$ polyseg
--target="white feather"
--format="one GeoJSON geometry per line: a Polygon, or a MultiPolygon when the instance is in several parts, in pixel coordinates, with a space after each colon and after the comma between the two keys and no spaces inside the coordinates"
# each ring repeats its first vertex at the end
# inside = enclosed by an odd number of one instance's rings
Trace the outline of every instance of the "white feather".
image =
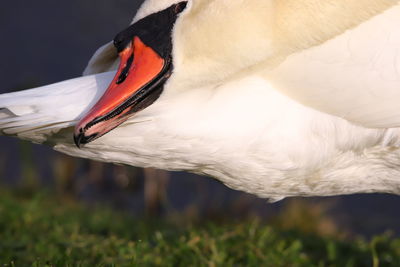
{"type": "Polygon", "coordinates": [[[268,79],[281,91],[300,102],[314,108],[346,119],[367,127],[377,127],[384,128],[400,126],[400,110],[399,106],[400,90],[400,4],[340,35],[322,44],[291,55],[281,64],[268,74],[268,79]]]}
{"type": "MultiPolygon", "coordinates": [[[[398,100],[399,78],[399,10],[398,1],[376,0],[328,1],[306,0],[268,1],[251,0],[234,2],[223,0],[206,1],[195,0],[176,22],[174,33],[174,73],[165,85],[164,92],[156,102],[109,133],[80,149],[73,145],[71,127],[103,93],[113,73],[89,76],[27,91],[0,95],[0,128],[3,133],[38,142],[50,143],[56,150],[75,156],[110,162],[172,170],[184,170],[216,177],[230,187],[277,200],[287,196],[331,195],[364,192],[381,192],[400,193],[400,143],[399,112],[395,104],[398,100]]],[[[115,55],[108,44],[99,51],[89,64],[86,74],[115,68],[115,55]]],[[[148,0],[137,14],[136,20],[176,1],[156,1],[148,0]]]]}
{"type": "MultiPolygon", "coordinates": [[[[116,72],[109,72],[109,73],[87,76],[28,90],[0,95],[0,129],[3,134],[13,135],[39,143],[47,142],[54,143],[53,136],[62,129],[69,127],[74,126],[79,118],[97,101],[104,92],[116,72]]],[[[70,144],[72,141],[72,136],[68,137],[70,144]]]]}

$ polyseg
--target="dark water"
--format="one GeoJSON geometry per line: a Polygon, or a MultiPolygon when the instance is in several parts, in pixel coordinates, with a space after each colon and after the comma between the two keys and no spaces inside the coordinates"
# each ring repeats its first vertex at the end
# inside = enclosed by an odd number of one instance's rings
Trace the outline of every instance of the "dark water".
{"type": "MultiPolygon", "coordinates": [[[[79,76],[96,48],[112,39],[116,33],[128,25],[141,1],[125,0],[99,0],[95,1],[73,0],[41,0],[29,1],[16,0],[2,2],[0,14],[0,93],[8,92],[47,84],[79,76]]],[[[0,137],[1,181],[13,184],[19,183],[29,162],[44,184],[58,187],[54,172],[61,172],[67,176],[65,188],[71,187],[78,197],[89,202],[106,201],[139,215],[144,213],[146,205],[153,205],[151,200],[146,200],[145,191],[153,187],[143,179],[143,170],[131,168],[127,169],[75,159],[55,153],[48,147],[36,145],[29,146],[9,137],[0,137]],[[117,177],[130,179],[132,186],[119,186],[117,177]],[[135,172],[135,179],[129,178],[135,172]]],[[[260,214],[267,219],[285,206],[289,202],[283,201],[277,204],[269,204],[265,201],[249,195],[231,190],[214,180],[185,173],[171,173],[169,178],[159,178],[158,185],[166,188],[161,196],[165,198],[155,200],[161,208],[154,209],[161,214],[171,210],[190,213],[192,207],[197,216],[223,217],[235,219],[254,214],[260,214]]],[[[376,234],[391,228],[398,236],[400,232],[400,219],[399,212],[400,198],[396,196],[374,194],[324,198],[311,198],[308,203],[331,203],[330,213],[337,221],[340,226],[355,233],[376,234]]],[[[151,175],[156,178],[166,174],[161,172],[151,175]]]]}

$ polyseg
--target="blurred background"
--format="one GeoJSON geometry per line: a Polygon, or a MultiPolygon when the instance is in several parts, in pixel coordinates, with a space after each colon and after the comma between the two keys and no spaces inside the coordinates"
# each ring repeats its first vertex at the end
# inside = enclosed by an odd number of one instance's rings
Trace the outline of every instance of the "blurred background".
{"type": "MultiPolygon", "coordinates": [[[[76,200],[85,205],[110,205],[114,208],[126,211],[139,218],[150,216],[190,222],[200,222],[208,220],[234,221],[255,218],[267,223],[276,223],[290,228],[294,224],[320,232],[369,236],[390,230],[396,236],[400,236],[400,217],[399,213],[400,197],[391,195],[376,194],[318,198],[291,198],[272,204],[263,199],[230,189],[212,178],[177,172],[173,173],[157,170],[120,166],[73,158],[55,152],[49,147],[27,143],[8,137],[0,136],[0,186],[7,189],[23,187],[38,190],[46,189],[76,200]]],[[[127,27],[142,1],[138,0],[99,0],[95,1],[79,0],[39,0],[31,1],[16,0],[3,2],[0,11],[0,94],[40,86],[75,77],[80,76],[89,59],[98,47],[109,41],[121,30],[127,27]]]]}

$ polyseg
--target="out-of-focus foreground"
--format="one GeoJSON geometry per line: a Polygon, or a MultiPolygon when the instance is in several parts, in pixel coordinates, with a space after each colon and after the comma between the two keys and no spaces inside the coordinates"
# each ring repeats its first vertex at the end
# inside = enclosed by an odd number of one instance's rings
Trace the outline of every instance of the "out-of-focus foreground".
{"type": "MultiPolygon", "coordinates": [[[[100,207],[89,209],[68,198],[48,193],[31,193],[25,189],[11,193],[2,191],[0,195],[0,213],[0,263],[4,266],[95,266],[141,266],[145,265],[170,266],[329,266],[396,266],[400,260],[400,239],[391,239],[388,234],[374,237],[371,241],[366,241],[361,238],[346,242],[343,236],[330,234],[318,234],[315,228],[309,231],[307,224],[299,223],[295,228],[286,228],[278,221],[268,226],[256,220],[248,220],[222,223],[210,222],[203,224],[191,224],[154,219],[138,220],[127,213],[114,211],[108,208],[100,207]]],[[[281,222],[297,218],[281,214],[281,222]]],[[[322,221],[316,215],[306,218],[311,220],[322,221]]]]}
{"type": "Polygon", "coordinates": [[[383,231],[378,235],[369,235],[364,229],[374,229],[385,222],[391,222],[390,218],[375,218],[372,213],[370,221],[359,221],[361,231],[341,218],[340,198],[289,199],[275,204],[271,204],[247,194],[231,191],[212,179],[181,173],[172,178],[166,172],[103,164],[79,160],[59,154],[53,158],[53,168],[50,172],[50,180],[41,179],[35,163],[37,159],[32,156],[32,144],[20,142],[21,168],[21,179],[12,185],[0,182],[0,264],[7,266],[33,265],[40,266],[78,265],[82,266],[105,265],[129,266],[133,264],[170,266],[194,264],[200,266],[231,266],[235,265],[258,266],[381,266],[396,266],[400,259],[400,239],[396,238],[397,233],[389,230],[383,231]]]}

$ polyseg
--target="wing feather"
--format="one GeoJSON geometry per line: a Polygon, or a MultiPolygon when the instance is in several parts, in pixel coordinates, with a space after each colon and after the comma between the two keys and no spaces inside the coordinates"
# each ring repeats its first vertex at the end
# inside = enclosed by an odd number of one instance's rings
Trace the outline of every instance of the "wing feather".
{"type": "MultiPolygon", "coordinates": [[[[41,143],[45,142],[54,144],[57,133],[64,129],[71,128],[82,115],[96,102],[106,89],[112,79],[114,72],[105,73],[81,77],[41,87],[28,90],[0,95],[0,133],[7,135],[14,135],[34,142],[41,143]]],[[[72,134],[70,134],[61,142],[66,143],[72,143],[72,134]]],[[[57,142],[61,141],[57,138],[57,142]]]]}
{"type": "Polygon", "coordinates": [[[374,17],[354,28],[322,44],[291,55],[268,74],[268,78],[277,89],[301,103],[312,108],[343,118],[366,127],[400,127],[400,5],[397,5],[374,17]]]}

